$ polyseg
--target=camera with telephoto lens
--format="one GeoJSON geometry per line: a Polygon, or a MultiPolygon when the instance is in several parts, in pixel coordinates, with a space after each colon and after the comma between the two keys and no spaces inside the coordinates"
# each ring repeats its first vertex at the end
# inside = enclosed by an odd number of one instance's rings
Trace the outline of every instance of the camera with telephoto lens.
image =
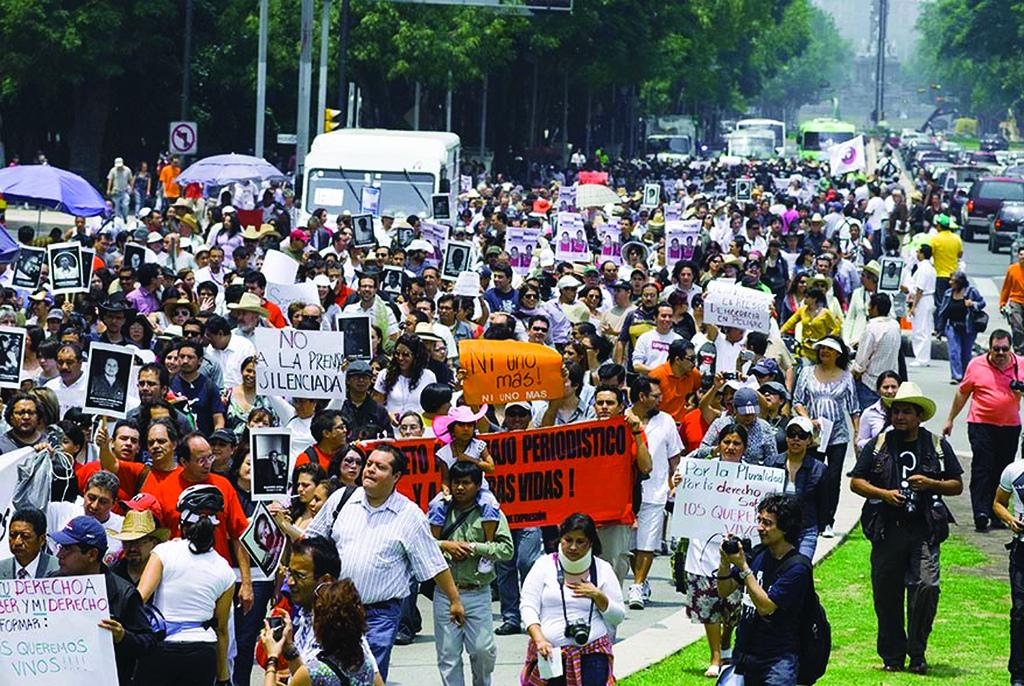
{"type": "Polygon", "coordinates": [[[722,550],[729,555],[735,555],[742,549],[749,552],[751,549],[751,541],[747,538],[742,539],[736,538],[726,538],[722,544],[722,550]]]}
{"type": "Polygon", "coordinates": [[[904,512],[909,515],[915,514],[917,510],[916,493],[911,489],[908,481],[902,480],[900,486],[900,494],[904,499],[904,505],[903,503],[904,512]]]}
{"type": "Polygon", "coordinates": [[[589,642],[590,624],[586,621],[581,619],[567,624],[563,635],[573,641],[576,645],[581,646],[585,645],[589,642]]]}
{"type": "Polygon", "coordinates": [[[1024,381],[1013,379],[1009,383],[1010,390],[1018,392],[1024,392],[1024,381]]]}

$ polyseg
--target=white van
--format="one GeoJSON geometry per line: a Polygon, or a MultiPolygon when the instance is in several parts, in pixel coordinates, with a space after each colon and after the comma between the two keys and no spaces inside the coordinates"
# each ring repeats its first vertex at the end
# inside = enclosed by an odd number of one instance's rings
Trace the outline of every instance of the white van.
{"type": "Polygon", "coordinates": [[[427,217],[433,217],[432,194],[450,195],[450,207],[454,207],[459,185],[460,139],[456,134],[446,132],[369,129],[341,129],[316,136],[305,160],[300,221],[304,222],[316,208],[325,208],[331,221],[345,209],[355,215],[361,212],[361,192],[363,187],[369,185],[380,189],[380,208],[384,214],[427,217]]]}

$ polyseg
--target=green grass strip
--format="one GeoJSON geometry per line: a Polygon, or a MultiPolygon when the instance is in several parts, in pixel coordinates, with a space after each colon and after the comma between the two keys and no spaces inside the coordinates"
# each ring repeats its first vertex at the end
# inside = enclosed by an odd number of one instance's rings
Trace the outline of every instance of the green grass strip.
{"type": "MultiPolygon", "coordinates": [[[[876,626],[870,583],[870,544],[857,528],[815,571],[815,584],[832,625],[833,649],[828,671],[818,686],[902,686],[934,681],[965,686],[986,686],[1008,683],[1009,627],[1010,590],[1007,581],[987,577],[980,568],[993,567],[1003,568],[1007,563],[1006,557],[994,560],[961,538],[953,536],[941,547],[941,591],[938,613],[928,646],[929,676],[924,678],[908,673],[884,673],[875,650],[876,626]]],[[[710,659],[706,642],[701,640],[655,665],[620,681],[621,686],[661,686],[665,684],[713,684],[713,679],[702,677],[710,659]]]]}

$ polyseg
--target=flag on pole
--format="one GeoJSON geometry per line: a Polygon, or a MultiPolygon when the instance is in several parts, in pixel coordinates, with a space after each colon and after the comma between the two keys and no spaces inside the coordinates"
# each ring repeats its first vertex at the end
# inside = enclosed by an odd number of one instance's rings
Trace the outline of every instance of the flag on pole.
{"type": "Polygon", "coordinates": [[[839,176],[852,171],[862,171],[866,169],[866,162],[864,141],[863,134],[844,142],[834,144],[830,149],[830,168],[832,176],[839,176]]]}

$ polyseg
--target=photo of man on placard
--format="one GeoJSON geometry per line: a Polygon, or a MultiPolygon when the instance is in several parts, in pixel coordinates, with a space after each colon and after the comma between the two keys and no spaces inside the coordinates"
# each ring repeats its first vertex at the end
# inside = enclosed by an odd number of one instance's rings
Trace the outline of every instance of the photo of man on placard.
{"type": "Polygon", "coordinates": [[[376,240],[374,230],[372,214],[359,214],[352,217],[353,246],[361,248],[376,246],[376,240]]]}
{"type": "Polygon", "coordinates": [[[253,429],[250,434],[251,468],[251,496],[253,500],[274,500],[286,497],[288,490],[290,443],[291,435],[287,432],[280,429],[253,429]]]}
{"type": "Polygon", "coordinates": [[[243,546],[254,562],[265,575],[271,576],[276,569],[286,541],[285,535],[276,525],[265,504],[261,502],[257,506],[249,520],[249,525],[243,533],[240,540],[243,546]]]}
{"type": "Polygon", "coordinates": [[[340,314],[336,320],[336,329],[344,334],[344,355],[350,360],[360,359],[368,361],[372,359],[370,325],[370,316],[355,314],[340,314]]]}
{"type": "Polygon", "coordinates": [[[23,361],[24,345],[26,334],[25,330],[3,326],[0,330],[0,388],[20,388],[20,374],[23,361]]]}
{"type": "Polygon", "coordinates": [[[457,280],[459,273],[468,269],[471,245],[464,242],[449,242],[446,248],[442,272],[442,278],[453,280],[457,280]]]}
{"type": "Polygon", "coordinates": [[[38,287],[46,250],[22,246],[15,266],[15,270],[12,280],[12,285],[17,288],[34,289],[38,287]]]}
{"type": "Polygon", "coordinates": [[[432,196],[432,215],[435,220],[451,220],[450,197],[446,194],[436,194],[432,196]]]}
{"type": "Polygon", "coordinates": [[[382,291],[390,294],[397,295],[402,292],[404,269],[400,267],[389,266],[385,266],[381,286],[382,291]]]}
{"type": "Polygon", "coordinates": [[[48,254],[50,266],[50,275],[54,294],[80,291],[82,288],[80,266],[81,255],[80,251],[81,247],[78,243],[63,243],[48,245],[48,254]]]}

